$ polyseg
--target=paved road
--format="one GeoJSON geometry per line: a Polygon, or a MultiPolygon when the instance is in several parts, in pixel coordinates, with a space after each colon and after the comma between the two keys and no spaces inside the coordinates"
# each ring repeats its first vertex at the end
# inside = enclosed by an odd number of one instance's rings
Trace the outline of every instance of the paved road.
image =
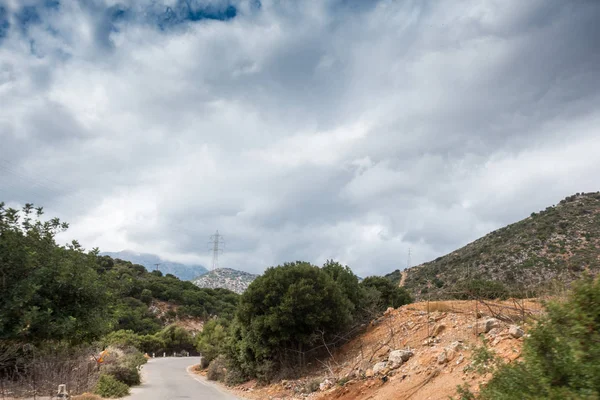
{"type": "Polygon", "coordinates": [[[225,392],[215,385],[199,377],[191,375],[187,370],[189,366],[200,363],[200,357],[167,357],[152,359],[142,367],[142,385],[132,388],[130,396],[125,399],[130,400],[164,400],[187,399],[210,400],[239,400],[237,397],[225,392]]]}

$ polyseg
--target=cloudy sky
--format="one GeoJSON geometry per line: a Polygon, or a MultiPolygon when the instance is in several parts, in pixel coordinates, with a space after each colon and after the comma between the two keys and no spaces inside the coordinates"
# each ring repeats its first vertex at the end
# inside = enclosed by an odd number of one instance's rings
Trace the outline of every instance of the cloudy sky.
{"type": "Polygon", "coordinates": [[[111,251],[126,249],[153,253],[176,261],[210,263],[207,239],[218,228],[227,241],[220,265],[259,272],[268,266],[299,259],[319,263],[328,258],[339,259],[363,276],[405,267],[410,247],[413,265],[440,256],[508,223],[514,222],[575,192],[600,191],[600,3],[595,0],[333,1],[215,0],[0,0],[0,199],[13,206],[31,201],[72,224],[70,230],[59,238],[64,243],[76,237],[85,247],[111,251]]]}

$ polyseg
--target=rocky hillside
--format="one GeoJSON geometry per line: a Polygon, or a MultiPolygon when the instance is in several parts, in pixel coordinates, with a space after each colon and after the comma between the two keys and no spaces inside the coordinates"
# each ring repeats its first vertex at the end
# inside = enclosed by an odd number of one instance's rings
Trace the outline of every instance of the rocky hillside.
{"type": "MultiPolygon", "coordinates": [[[[475,280],[499,281],[510,291],[516,294],[535,295],[535,291],[545,289],[555,281],[568,283],[580,276],[586,270],[594,272],[600,271],[600,192],[578,194],[568,197],[555,206],[550,207],[523,220],[495,231],[447,255],[407,270],[402,283],[418,298],[423,298],[427,292],[434,298],[453,298],[464,282],[475,280]]],[[[387,276],[399,282],[402,276],[397,270],[387,276]]]]}
{"type": "Polygon", "coordinates": [[[244,292],[250,284],[258,275],[251,274],[246,272],[227,268],[220,268],[209,272],[193,280],[194,284],[201,288],[224,288],[240,294],[244,292]]]}
{"type": "MultiPolygon", "coordinates": [[[[368,399],[377,400],[401,399],[405,400],[462,398],[457,394],[457,385],[467,385],[474,393],[489,376],[480,374],[480,369],[491,368],[492,361],[511,362],[520,358],[524,335],[530,326],[522,324],[519,313],[515,312],[511,302],[488,302],[489,308],[476,310],[473,301],[447,301],[428,304],[418,303],[407,305],[395,310],[391,309],[368,325],[363,332],[338,349],[332,350],[332,358],[314,366],[311,372],[299,379],[279,381],[268,385],[258,385],[254,380],[233,388],[239,397],[258,400],[279,398],[283,399],[352,400],[368,399]],[[501,321],[494,317],[493,313],[501,313],[507,321],[501,321]],[[493,356],[494,360],[481,358],[483,348],[487,355],[493,356]]],[[[528,301],[523,304],[528,314],[538,316],[542,309],[538,302],[528,301]]]]}
{"type": "Polygon", "coordinates": [[[206,268],[200,265],[190,265],[164,260],[153,254],[139,253],[129,250],[124,250],[119,252],[103,252],[99,254],[109,256],[115,259],[119,259],[130,262],[135,264],[144,266],[148,271],[152,271],[156,269],[156,263],[160,264],[159,269],[164,275],[171,274],[182,280],[191,280],[207,272],[206,268]]]}

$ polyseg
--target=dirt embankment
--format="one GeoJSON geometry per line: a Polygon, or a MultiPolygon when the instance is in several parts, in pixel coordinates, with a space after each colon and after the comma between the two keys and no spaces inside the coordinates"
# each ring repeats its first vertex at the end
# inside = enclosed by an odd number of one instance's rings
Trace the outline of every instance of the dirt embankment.
{"type": "Polygon", "coordinates": [[[488,349],[506,362],[512,362],[520,357],[524,333],[528,328],[527,322],[541,313],[541,305],[535,300],[522,301],[491,302],[457,301],[410,304],[395,310],[390,309],[380,318],[371,322],[366,332],[358,336],[334,352],[332,357],[320,360],[313,372],[298,380],[285,381],[258,388],[254,382],[249,382],[234,389],[238,396],[253,399],[333,399],[346,400],[369,399],[373,400],[396,399],[446,399],[456,394],[456,386],[466,384],[475,392],[490,376],[475,372],[472,362],[473,351],[487,342],[488,349]]]}

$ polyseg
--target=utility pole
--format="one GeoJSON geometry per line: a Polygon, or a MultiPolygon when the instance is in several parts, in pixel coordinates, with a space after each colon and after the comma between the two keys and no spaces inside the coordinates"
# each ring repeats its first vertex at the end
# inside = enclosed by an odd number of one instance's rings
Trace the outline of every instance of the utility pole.
{"type": "Polygon", "coordinates": [[[156,263],[154,264],[156,267],[156,271],[159,271],[159,265],[161,265],[161,263],[156,263]]]}
{"type": "Polygon", "coordinates": [[[218,229],[215,234],[210,236],[209,244],[211,249],[213,253],[212,270],[219,268],[219,263],[218,259],[219,253],[223,253],[224,240],[223,235],[219,235],[218,229]]]}
{"type": "Polygon", "coordinates": [[[409,269],[411,265],[411,249],[410,247],[408,251],[407,264],[406,269],[409,269]]]}

